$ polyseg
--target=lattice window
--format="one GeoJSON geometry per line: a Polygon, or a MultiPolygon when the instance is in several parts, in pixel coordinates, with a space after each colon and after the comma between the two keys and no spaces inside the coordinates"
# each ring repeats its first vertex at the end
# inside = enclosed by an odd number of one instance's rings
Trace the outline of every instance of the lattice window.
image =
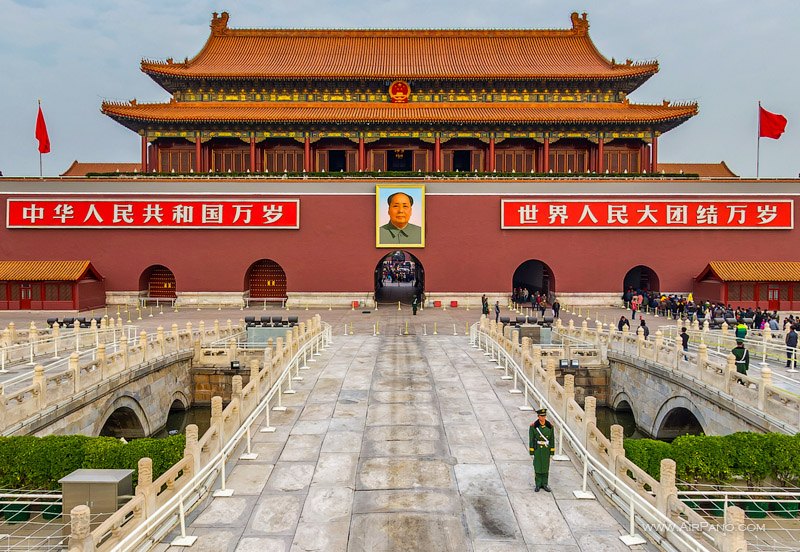
{"type": "Polygon", "coordinates": [[[16,301],[20,300],[20,284],[16,283],[11,283],[10,285],[11,295],[10,293],[10,298],[12,301],[16,301]]]}
{"type": "Polygon", "coordinates": [[[59,284],[59,301],[73,301],[73,288],[72,284],[68,283],[59,284]]]}
{"type": "Polygon", "coordinates": [[[788,301],[789,299],[789,288],[791,284],[783,283],[782,282],[779,286],[780,300],[783,301],[788,301]]]}
{"type": "Polygon", "coordinates": [[[755,299],[755,284],[751,283],[741,283],[741,294],[740,301],[751,301],[755,299]]]}
{"type": "Polygon", "coordinates": [[[59,301],[59,284],[51,283],[45,283],[45,301],[59,301]]]}

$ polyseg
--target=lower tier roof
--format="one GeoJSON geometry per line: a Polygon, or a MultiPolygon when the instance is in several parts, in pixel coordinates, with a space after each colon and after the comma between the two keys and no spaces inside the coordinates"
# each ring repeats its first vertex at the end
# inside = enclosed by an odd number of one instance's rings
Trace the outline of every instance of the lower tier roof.
{"type": "Polygon", "coordinates": [[[307,124],[330,123],[363,125],[367,123],[408,124],[470,124],[516,126],[569,124],[585,126],[612,125],[618,124],[654,127],[663,132],[680,124],[698,113],[697,104],[667,105],[644,105],[625,103],[569,103],[565,102],[535,103],[466,102],[458,103],[413,103],[397,104],[366,102],[253,102],[249,101],[207,102],[174,102],[153,104],[103,102],[102,112],[131,129],[137,130],[156,123],[172,126],[183,125],[194,129],[206,124],[307,124]]]}

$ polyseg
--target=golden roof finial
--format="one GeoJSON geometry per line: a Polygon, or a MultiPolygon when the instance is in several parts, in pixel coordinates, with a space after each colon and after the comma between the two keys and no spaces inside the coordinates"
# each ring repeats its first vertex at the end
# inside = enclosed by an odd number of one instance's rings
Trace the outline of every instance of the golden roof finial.
{"type": "Polygon", "coordinates": [[[588,20],[587,13],[585,12],[580,15],[576,12],[571,13],[572,29],[575,33],[580,35],[584,35],[588,34],[589,25],[588,20]]]}
{"type": "Polygon", "coordinates": [[[220,15],[216,12],[213,12],[212,17],[211,25],[212,35],[217,35],[224,34],[228,30],[227,23],[228,25],[229,16],[228,12],[223,11],[220,15]]]}

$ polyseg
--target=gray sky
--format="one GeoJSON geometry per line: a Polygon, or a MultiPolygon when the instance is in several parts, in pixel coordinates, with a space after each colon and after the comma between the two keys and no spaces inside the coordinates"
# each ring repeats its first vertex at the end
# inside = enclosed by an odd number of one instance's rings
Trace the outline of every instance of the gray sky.
{"type": "Polygon", "coordinates": [[[737,175],[754,176],[756,164],[757,100],[768,110],[785,115],[790,123],[780,140],[761,139],[761,177],[796,177],[800,171],[800,68],[796,57],[800,51],[800,3],[796,0],[577,0],[570,2],[547,0],[344,0],[323,2],[308,0],[149,1],[141,0],[0,0],[0,10],[6,22],[0,35],[0,121],[0,169],[7,176],[38,176],[38,153],[34,133],[37,99],[41,99],[53,150],[43,158],[45,175],[61,174],[75,158],[84,162],[138,162],[141,149],[137,135],[99,113],[102,100],[167,101],[170,95],[139,70],[140,59],[183,59],[199,52],[208,36],[212,11],[229,11],[233,28],[293,27],[341,28],[569,28],[571,11],[588,12],[591,37],[602,54],[611,59],[659,60],[661,70],[630,97],[636,103],[660,103],[662,99],[700,102],[700,115],[665,135],[659,143],[660,162],[727,162],[737,175]]]}

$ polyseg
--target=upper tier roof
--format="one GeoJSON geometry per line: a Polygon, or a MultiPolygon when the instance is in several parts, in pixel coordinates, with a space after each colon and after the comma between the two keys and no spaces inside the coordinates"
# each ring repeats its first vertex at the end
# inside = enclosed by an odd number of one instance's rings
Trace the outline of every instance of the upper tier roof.
{"type": "Polygon", "coordinates": [[[211,25],[211,35],[198,55],[183,62],[143,60],[141,68],[168,89],[170,79],[299,79],[308,80],[331,79],[415,79],[606,80],[631,80],[633,89],[659,70],[657,62],[617,64],[600,55],[588,34],[589,23],[585,15],[571,14],[572,28],[564,30],[320,30],[230,29],[227,25],[229,15],[224,11],[219,17],[215,12],[211,25]]]}
{"type": "Polygon", "coordinates": [[[559,102],[549,103],[462,102],[458,103],[416,103],[398,104],[366,102],[264,102],[231,101],[227,102],[176,102],[148,104],[103,102],[102,112],[136,131],[145,123],[158,123],[187,125],[210,123],[305,123],[309,124],[330,123],[414,123],[547,124],[557,123],[591,125],[611,123],[645,125],[658,125],[666,130],[674,127],[697,113],[697,104],[671,105],[639,105],[626,102],[612,103],[559,102]]]}

